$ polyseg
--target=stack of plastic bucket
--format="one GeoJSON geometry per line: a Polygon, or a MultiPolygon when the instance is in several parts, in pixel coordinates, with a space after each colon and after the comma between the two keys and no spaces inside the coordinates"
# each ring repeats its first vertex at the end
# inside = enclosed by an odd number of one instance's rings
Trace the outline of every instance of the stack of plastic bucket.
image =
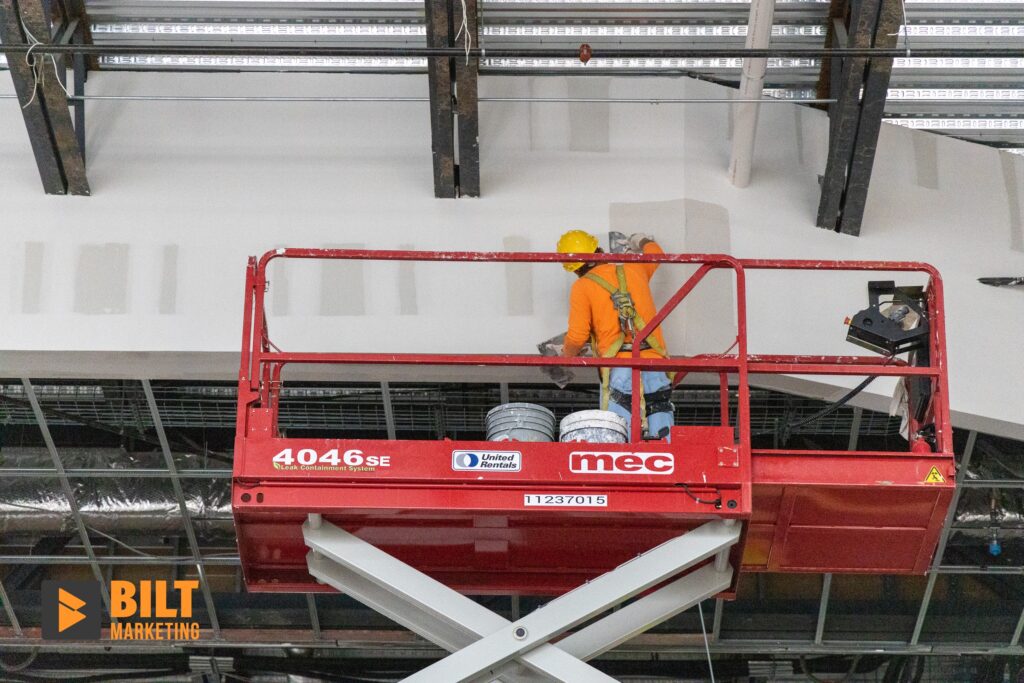
{"type": "Polygon", "coordinates": [[[555,415],[550,410],[538,405],[527,403],[509,403],[495,407],[488,412],[486,418],[486,432],[488,441],[550,442],[555,440],[555,415]]]}
{"type": "Polygon", "coordinates": [[[628,442],[628,431],[625,419],[611,411],[593,410],[585,410],[569,414],[560,422],[560,442],[623,443],[628,442]]]}

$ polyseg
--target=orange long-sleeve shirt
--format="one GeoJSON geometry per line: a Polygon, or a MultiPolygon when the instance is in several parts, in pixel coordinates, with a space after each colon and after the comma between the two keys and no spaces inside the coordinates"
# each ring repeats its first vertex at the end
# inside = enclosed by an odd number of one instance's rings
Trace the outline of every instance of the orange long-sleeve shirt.
{"type": "MultiPolygon", "coordinates": [[[[564,356],[575,356],[592,335],[596,338],[596,353],[603,356],[619,336],[621,330],[617,313],[608,291],[586,277],[579,277],[571,288],[569,306],[568,331],[565,337],[564,356]]],[[[623,265],[625,271],[627,286],[639,315],[646,321],[652,320],[657,313],[650,290],[649,282],[659,263],[628,263],[623,265]]],[[[602,262],[589,271],[617,288],[616,264],[602,262]]],[[[659,254],[664,253],[660,246],[653,241],[643,245],[644,254],[659,254]]],[[[665,342],[659,325],[652,334],[665,349],[665,342]]],[[[657,353],[650,348],[641,352],[642,357],[658,357],[657,353]]],[[[629,356],[630,352],[620,352],[618,356],[629,356]]]]}

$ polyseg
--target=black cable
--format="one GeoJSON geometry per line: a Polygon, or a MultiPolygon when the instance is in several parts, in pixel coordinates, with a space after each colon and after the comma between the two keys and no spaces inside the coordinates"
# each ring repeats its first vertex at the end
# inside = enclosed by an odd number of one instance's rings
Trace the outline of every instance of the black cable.
{"type": "Polygon", "coordinates": [[[692,492],[687,484],[678,481],[677,485],[681,487],[688,496],[696,502],[700,504],[711,504],[721,508],[722,498],[720,494],[719,494],[717,499],[713,500],[703,500],[692,492]]]}
{"type": "MultiPolygon", "coordinates": [[[[808,417],[791,423],[784,424],[781,429],[778,427],[771,429],[752,433],[751,436],[762,436],[770,434],[780,433],[800,427],[829,415],[848,403],[853,398],[860,393],[878,377],[876,376],[871,376],[866,378],[859,384],[835,402],[829,405],[808,417]]],[[[887,356],[883,365],[886,365],[893,360],[894,356],[887,356]]]]}

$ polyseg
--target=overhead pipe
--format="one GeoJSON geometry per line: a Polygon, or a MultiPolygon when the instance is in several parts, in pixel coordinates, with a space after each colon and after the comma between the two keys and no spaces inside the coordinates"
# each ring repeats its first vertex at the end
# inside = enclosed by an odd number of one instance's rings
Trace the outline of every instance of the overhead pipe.
{"type": "MultiPolygon", "coordinates": [[[[181,102],[317,102],[334,103],[345,102],[360,103],[377,102],[400,103],[429,103],[428,97],[350,96],[323,96],[319,97],[289,96],[209,96],[115,95],[111,96],[91,95],[87,96],[68,96],[68,101],[158,101],[181,102]]],[[[480,97],[477,101],[487,103],[529,103],[533,104],[556,103],[589,104],[648,104],[652,105],[699,104],[722,104],[733,105],[749,102],[788,104],[816,104],[833,103],[835,99],[816,99],[812,98],[751,100],[726,98],[544,98],[522,97],[480,97]]],[[[18,99],[17,94],[0,95],[0,99],[18,99]]]]}
{"type": "Polygon", "coordinates": [[[585,62],[602,59],[747,58],[881,57],[958,58],[1024,58],[1024,47],[920,48],[793,48],[639,48],[633,49],[592,47],[587,45],[578,48],[473,48],[469,50],[459,47],[386,47],[314,45],[304,46],[246,46],[235,43],[224,45],[194,45],[149,42],[145,43],[106,45],[99,44],[81,45],[36,43],[13,43],[0,45],[0,52],[15,53],[35,52],[49,54],[119,55],[230,56],[359,57],[445,57],[575,59],[585,62]]]}
{"type": "MultiPolygon", "coordinates": [[[[767,59],[763,57],[752,57],[744,60],[739,91],[740,98],[754,99],[754,103],[744,102],[733,111],[733,137],[729,176],[733,186],[746,187],[749,183],[754,151],[759,109],[758,99],[762,94],[767,64],[767,59]]],[[[753,49],[766,49],[769,45],[773,24],[775,0],[752,0],[749,13],[746,47],[753,49]]]]}

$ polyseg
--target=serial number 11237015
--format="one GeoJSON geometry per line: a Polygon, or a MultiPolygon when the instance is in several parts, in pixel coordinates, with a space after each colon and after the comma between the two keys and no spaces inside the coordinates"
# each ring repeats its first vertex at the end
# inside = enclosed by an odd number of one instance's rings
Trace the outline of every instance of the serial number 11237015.
{"type": "Polygon", "coordinates": [[[608,503],[608,494],[592,494],[584,495],[562,494],[524,494],[524,506],[576,507],[606,507],[608,503]]]}

